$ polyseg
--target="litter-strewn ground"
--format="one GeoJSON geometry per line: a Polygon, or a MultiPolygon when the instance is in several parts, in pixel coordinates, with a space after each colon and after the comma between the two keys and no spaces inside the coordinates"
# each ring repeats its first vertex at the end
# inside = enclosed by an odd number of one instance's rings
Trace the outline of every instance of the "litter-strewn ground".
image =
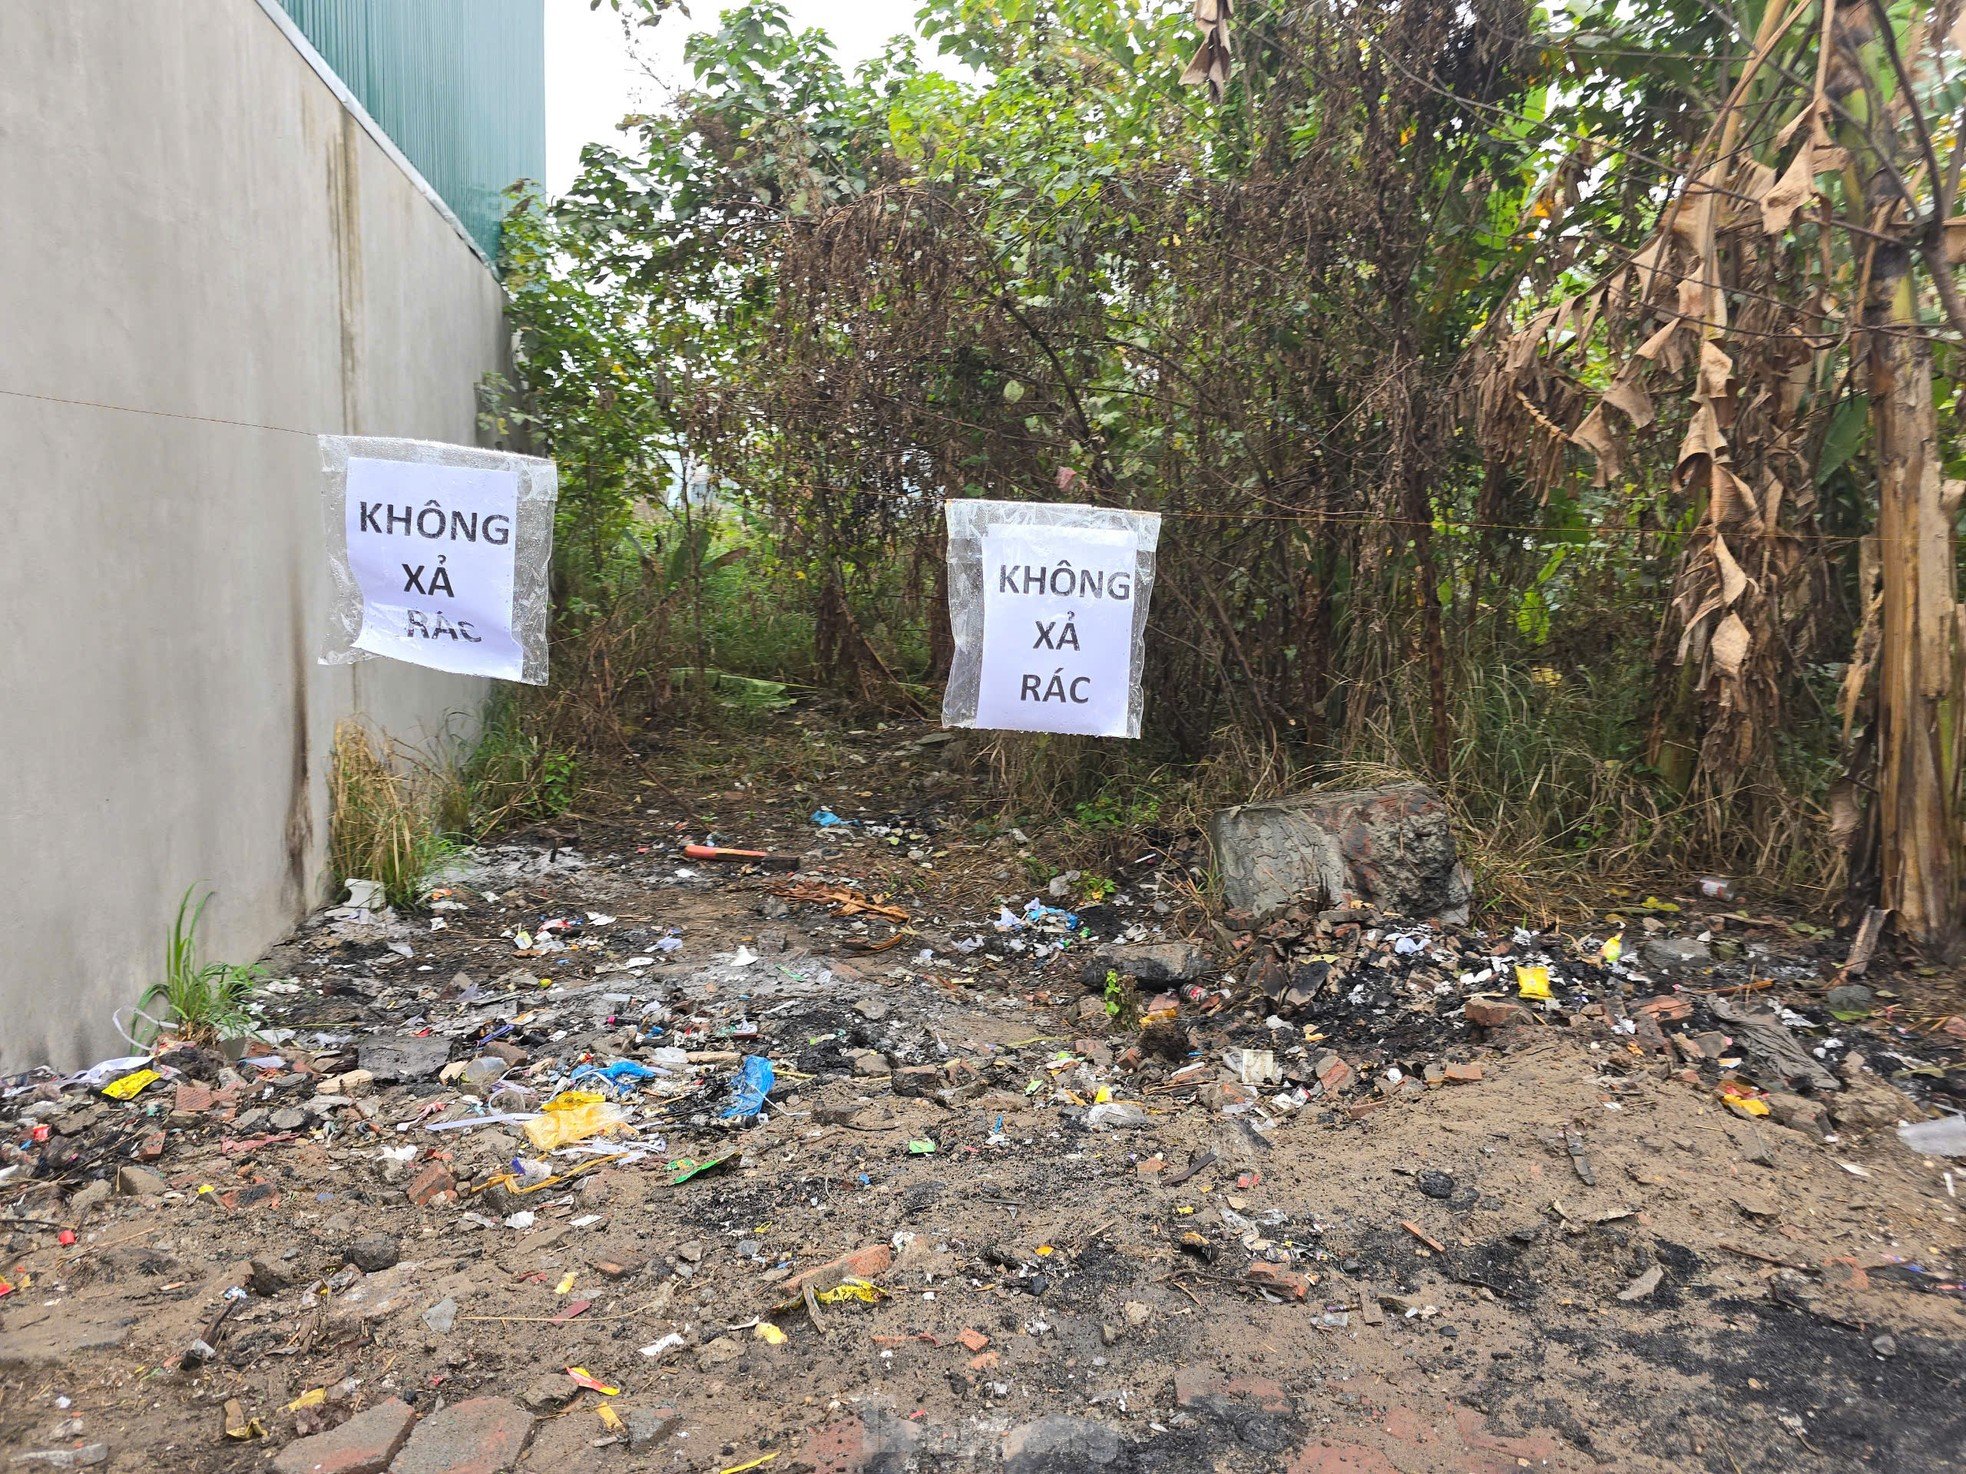
{"type": "Polygon", "coordinates": [[[1296,914],[1254,931],[1207,919],[1193,901],[1197,849],[1178,835],[1111,875],[1043,883],[1046,836],[981,829],[935,735],[828,733],[795,784],[732,743],[724,786],[703,793],[631,777],[608,816],[461,859],[425,915],[325,912],[271,957],[263,1044],[238,1061],[183,1048],[63,1086],[54,1076],[11,1081],[0,1187],[0,1442],[22,1466],[240,1470],[998,1470],[1932,1470],[1956,1468],[1966,1441],[1966,1241],[1954,1192],[1966,1164],[1909,1151],[1895,1126],[1958,1098],[1963,1040],[1948,982],[1873,966],[1864,993],[1826,997],[1843,950],[1743,904],[1678,893],[1618,898],[1609,918],[1562,935],[1431,928],[1366,913],[1296,914]],[[568,1094],[622,1128],[549,1153],[528,1137],[568,1094]],[[799,856],[798,871],[684,856],[689,841],[799,856]],[[734,1104],[748,1057],[775,1075],[760,1115],[734,1104]],[[143,1067],[160,1077],[126,1101],[99,1092],[143,1067]]]}

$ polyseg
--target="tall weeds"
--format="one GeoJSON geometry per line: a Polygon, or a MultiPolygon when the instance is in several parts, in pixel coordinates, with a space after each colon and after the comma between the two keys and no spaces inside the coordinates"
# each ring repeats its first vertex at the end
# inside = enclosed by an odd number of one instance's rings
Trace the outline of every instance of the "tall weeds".
{"type": "Polygon", "coordinates": [[[337,726],[333,742],[330,792],[329,866],[337,886],[353,878],[379,882],[390,905],[409,906],[421,900],[424,880],[449,852],[442,821],[447,806],[455,813],[454,781],[441,766],[380,744],[358,721],[344,721],[337,726]]]}

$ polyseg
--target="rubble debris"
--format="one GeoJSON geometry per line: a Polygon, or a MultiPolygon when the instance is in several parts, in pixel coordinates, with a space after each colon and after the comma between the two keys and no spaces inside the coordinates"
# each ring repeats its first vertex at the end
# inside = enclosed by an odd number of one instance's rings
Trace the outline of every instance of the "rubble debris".
{"type": "Polygon", "coordinates": [[[1188,942],[1157,942],[1104,945],[1096,947],[1083,963],[1083,979],[1089,989],[1103,988],[1110,973],[1144,984],[1162,987],[1197,981],[1209,972],[1208,956],[1200,947],[1188,942]]]}
{"type": "Polygon", "coordinates": [[[399,1398],[388,1398],[354,1415],[331,1431],[296,1440],[280,1451],[274,1461],[275,1474],[382,1474],[407,1441],[415,1422],[415,1412],[399,1398]]]}
{"type": "Polygon", "coordinates": [[[1714,958],[1710,945],[1695,938],[1667,936],[1654,936],[1645,939],[1640,949],[1645,964],[1667,974],[1690,972],[1710,965],[1714,958]]]}
{"type": "Polygon", "coordinates": [[[1616,1298],[1623,1303],[1633,1303],[1649,1298],[1665,1278],[1663,1266],[1655,1264],[1648,1268],[1626,1287],[1618,1292],[1616,1298]]]}
{"type": "Polygon", "coordinates": [[[362,1039],[357,1050],[358,1068],[368,1074],[371,1080],[386,1083],[434,1078],[450,1059],[451,1040],[437,1035],[379,1034],[362,1039]]]}
{"type": "Polygon", "coordinates": [[[1790,1086],[1798,1085],[1813,1092],[1836,1092],[1843,1086],[1833,1072],[1797,1043],[1792,1033],[1775,1014],[1753,1012],[1724,998],[1716,997],[1710,1002],[1713,1013],[1757,1056],[1776,1072],[1782,1084],[1790,1086]]]}
{"type": "Polygon", "coordinates": [[[480,1397],[454,1403],[418,1421],[401,1451],[389,1465],[390,1474],[502,1474],[513,1467],[523,1451],[534,1417],[509,1398],[480,1397]]]}
{"type": "MultiPolygon", "coordinates": [[[[1896,1129],[1946,1105],[1965,1039],[1905,1007],[1880,959],[1865,1016],[1843,1021],[1825,992],[1837,959],[1680,897],[1545,931],[1424,920],[1364,902],[1220,917],[1204,948],[1176,937],[1173,905],[1205,862],[1195,838],[1158,840],[1147,862],[1049,885],[1032,840],[942,823],[927,812],[820,829],[825,863],[871,851],[887,868],[841,864],[791,886],[737,864],[678,875],[676,829],[574,852],[516,845],[476,853],[442,884],[443,932],[424,915],[314,918],[275,958],[247,1059],[185,1048],[5,1081],[0,1112],[0,1379],[68,1388],[146,1357],[187,1368],[145,1382],[146,1436],[264,1443],[278,1474],[321,1465],[344,1434],[352,1468],[561,1467],[661,1456],[692,1467],[881,1467],[874,1456],[1050,1460],[1058,1447],[1173,1467],[1288,1462],[1307,1434],[1290,1399],[1250,1391],[1249,1345],[1282,1366],[1322,1357],[1358,1385],[1451,1340],[1498,1367],[1556,1330],[1586,1346],[1646,1324],[1681,1335],[1735,1274],[1772,1271],[1783,1314],[1894,1325],[1900,1369],[1934,1355],[1874,1302],[1884,1294],[1959,1297],[1960,1274],[1920,1204],[1953,1211],[1942,1159],[1896,1129]],[[1896,1241],[1938,1244],[1927,1257],[1832,1279],[1810,1202],[1838,1189],[1890,1204],[1896,1241]],[[1725,940],[1695,977],[1651,967],[1641,937],[1725,940]],[[1205,1391],[1181,1400],[1175,1370],[1209,1358],[1205,1391]],[[1518,966],[1542,977],[1548,997],[1518,998],[1518,966]],[[801,1407],[805,1384],[837,1392],[837,1406],[801,1407]],[[1779,1039],[1837,1079],[1823,1091],[1779,1039]],[[143,1072],[154,1077],[122,1100],[101,1088],[143,1072]],[[882,1387],[908,1387],[909,1409],[877,1407],[882,1387]]],[[[6,1380],[0,1434],[28,1452],[128,1446],[125,1426],[50,1409],[6,1380]]],[[[1732,1310],[1733,1336],[1778,1366],[1785,1355],[1751,1307],[1732,1310]]],[[[1608,1417],[1592,1426],[1612,1459],[1637,1435],[1608,1417]]],[[[1558,1372],[1538,1396],[1582,1395],[1558,1372]]],[[[1318,1416],[1369,1418],[1341,1398],[1318,1416]]]]}

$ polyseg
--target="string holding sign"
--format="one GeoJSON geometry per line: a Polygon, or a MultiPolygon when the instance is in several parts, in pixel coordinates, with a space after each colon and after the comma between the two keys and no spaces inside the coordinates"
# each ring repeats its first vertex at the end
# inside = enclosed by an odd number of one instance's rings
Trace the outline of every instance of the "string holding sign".
{"type": "Polygon", "coordinates": [[[330,642],[321,662],[338,665],[378,655],[446,671],[538,684],[547,682],[548,574],[558,477],[552,461],[491,450],[402,439],[322,436],[325,526],[334,596],[330,642]]]}
{"type": "Polygon", "coordinates": [[[944,700],[944,725],[1136,738],[1141,729],[1145,630],[1159,531],[1159,514],[1060,504],[957,501],[946,504],[951,621],[956,647],[944,700]]]}

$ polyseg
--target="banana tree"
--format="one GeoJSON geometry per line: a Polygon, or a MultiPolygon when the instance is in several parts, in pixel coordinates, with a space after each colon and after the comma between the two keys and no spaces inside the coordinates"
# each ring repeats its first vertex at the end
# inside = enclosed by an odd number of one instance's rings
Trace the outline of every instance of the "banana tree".
{"type": "MultiPolygon", "coordinates": [[[[1646,495],[1633,453],[1676,432],[1667,494],[1651,513],[1683,540],[1660,640],[1661,683],[1648,754],[1664,776],[1727,824],[1751,808],[1804,691],[1802,673],[1834,640],[1838,593],[1855,596],[1854,641],[1842,688],[1847,775],[1830,796],[1828,821],[1847,858],[1850,898],[1892,910],[1905,937],[1938,954],[1959,940],[1961,875],[1959,705],[1962,683],[1956,577],[1957,484],[1947,482],[1934,379],[1951,395],[1965,321],[1947,247],[1964,228],[1955,218],[1966,80],[1958,0],[1935,7],[1870,0],[1749,0],[1677,23],[1669,13],[1607,6],[1561,38],[1575,62],[1580,112],[1597,111],[1576,145],[1596,150],[1594,192],[1656,202],[1645,234],[1601,251],[1602,269],[1577,291],[1532,303],[1486,347],[1479,401],[1483,439],[1494,455],[1515,459],[1524,440],[1587,451],[1600,483],[1646,495]],[[1678,140],[1618,136],[1621,121],[1676,112],[1689,125],[1678,140]],[[1851,517],[1833,504],[1840,489],[1858,493],[1851,517]]],[[[1544,451],[1537,466],[1547,481],[1565,475],[1562,457],[1544,451]]]]}

